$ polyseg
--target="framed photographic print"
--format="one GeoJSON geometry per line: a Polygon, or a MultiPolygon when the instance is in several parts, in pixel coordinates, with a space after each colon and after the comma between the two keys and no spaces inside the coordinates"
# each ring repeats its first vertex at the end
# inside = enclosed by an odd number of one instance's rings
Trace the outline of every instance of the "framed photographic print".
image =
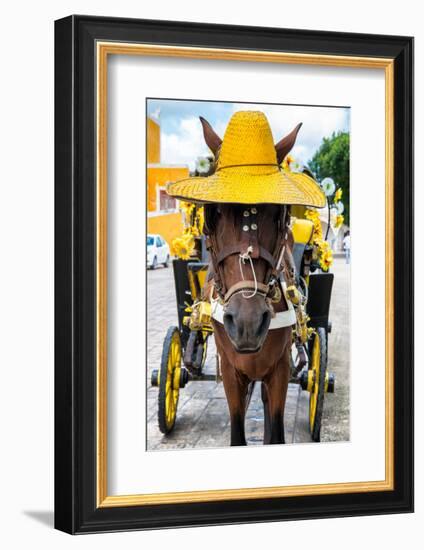
{"type": "Polygon", "coordinates": [[[78,533],[405,512],[413,510],[413,86],[413,38],[404,37],[77,16],[70,16],[55,23],[55,526],[62,531],[78,533]]]}

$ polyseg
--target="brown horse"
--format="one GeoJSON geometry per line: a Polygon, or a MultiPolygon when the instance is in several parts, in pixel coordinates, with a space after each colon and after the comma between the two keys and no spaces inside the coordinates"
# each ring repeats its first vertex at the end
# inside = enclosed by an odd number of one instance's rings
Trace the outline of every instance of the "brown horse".
{"type": "MultiPolygon", "coordinates": [[[[220,299],[223,304],[223,323],[213,320],[215,339],[220,360],[221,370],[231,421],[231,445],[246,445],[245,432],[245,416],[255,381],[261,381],[261,394],[264,407],[264,444],[284,443],[284,409],[290,374],[290,353],[292,341],[292,326],[269,330],[272,318],[278,313],[288,309],[282,288],[282,281],[292,282],[293,266],[291,255],[292,237],[289,226],[289,207],[276,205],[207,204],[205,208],[205,233],[207,237],[207,246],[211,256],[207,292],[220,299]]],[[[277,162],[281,163],[293,146],[300,126],[299,125],[275,146],[277,162]]],[[[217,160],[222,142],[208,122],[201,118],[205,140],[217,160]]]]}

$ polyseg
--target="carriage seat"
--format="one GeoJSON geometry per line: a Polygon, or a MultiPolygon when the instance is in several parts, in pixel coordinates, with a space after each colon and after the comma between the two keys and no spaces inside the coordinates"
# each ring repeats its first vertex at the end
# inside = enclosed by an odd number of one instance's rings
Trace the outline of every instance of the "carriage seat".
{"type": "Polygon", "coordinates": [[[312,220],[302,219],[296,218],[292,225],[292,230],[294,241],[295,243],[307,245],[311,243],[313,232],[313,228],[314,228],[312,220]]]}
{"type": "Polygon", "coordinates": [[[312,221],[307,219],[295,218],[292,224],[292,230],[294,242],[293,251],[293,258],[296,270],[296,279],[301,271],[302,260],[306,247],[312,243],[314,225],[312,221]]]}

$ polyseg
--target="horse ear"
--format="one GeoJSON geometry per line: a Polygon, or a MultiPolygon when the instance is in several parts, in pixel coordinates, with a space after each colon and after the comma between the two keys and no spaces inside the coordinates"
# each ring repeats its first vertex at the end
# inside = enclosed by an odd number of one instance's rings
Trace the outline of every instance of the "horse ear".
{"type": "Polygon", "coordinates": [[[206,143],[216,158],[216,154],[222,142],[221,138],[215,132],[212,127],[207,120],[200,116],[199,118],[201,122],[203,130],[204,138],[206,143]]]}
{"type": "Polygon", "coordinates": [[[297,135],[303,123],[299,123],[288,135],[283,138],[275,145],[275,149],[277,154],[277,160],[278,164],[280,164],[293,147],[297,137],[297,135]]]}

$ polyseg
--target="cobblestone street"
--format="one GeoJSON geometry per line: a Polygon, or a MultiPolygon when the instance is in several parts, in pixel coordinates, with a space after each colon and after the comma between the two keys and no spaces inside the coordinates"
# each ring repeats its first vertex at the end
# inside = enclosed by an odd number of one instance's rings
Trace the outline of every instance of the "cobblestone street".
{"type": "MultiPolygon", "coordinates": [[[[159,431],[157,418],[158,398],[158,389],[150,385],[151,370],[160,367],[163,341],[169,325],[178,325],[172,266],[148,272],[148,341],[147,416],[148,424],[147,450],[156,450],[201,447],[224,447],[229,445],[230,435],[228,410],[222,382],[191,382],[180,391],[176,424],[172,433],[166,437],[159,431]]],[[[332,329],[328,343],[328,370],[336,375],[336,385],[335,394],[325,394],[324,408],[321,435],[321,441],[345,441],[349,439],[349,270],[343,258],[336,257],[332,269],[335,275],[330,315],[332,329]]],[[[309,394],[302,391],[298,385],[290,383],[285,411],[285,429],[286,443],[301,443],[310,442],[308,422],[309,394]]],[[[246,436],[249,444],[262,444],[263,430],[263,408],[260,396],[260,384],[257,382],[247,414],[246,423],[246,436]]],[[[213,337],[210,337],[205,372],[214,374],[216,369],[216,352],[213,337]]]]}

